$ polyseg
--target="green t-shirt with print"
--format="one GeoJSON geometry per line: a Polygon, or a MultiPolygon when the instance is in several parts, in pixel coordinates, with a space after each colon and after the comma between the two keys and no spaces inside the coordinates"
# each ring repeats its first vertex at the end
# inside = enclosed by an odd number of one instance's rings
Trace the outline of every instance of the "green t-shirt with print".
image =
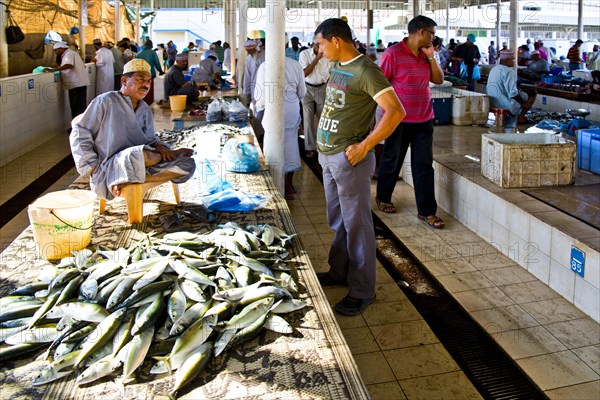
{"type": "Polygon", "coordinates": [[[361,55],[348,62],[335,62],[330,72],[330,76],[326,90],[325,104],[320,118],[317,133],[317,146],[320,153],[328,155],[337,153],[346,149],[349,145],[360,142],[369,134],[377,105],[375,99],[387,90],[393,90],[390,84],[378,66],[365,56],[361,55]]]}

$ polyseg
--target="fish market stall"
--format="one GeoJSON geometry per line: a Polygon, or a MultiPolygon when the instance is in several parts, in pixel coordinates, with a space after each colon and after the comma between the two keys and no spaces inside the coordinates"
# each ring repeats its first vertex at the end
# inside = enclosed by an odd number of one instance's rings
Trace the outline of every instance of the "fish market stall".
{"type": "MultiPolygon", "coordinates": [[[[232,173],[224,170],[220,176],[237,191],[269,198],[269,202],[251,212],[211,212],[201,215],[186,212],[178,231],[166,233],[159,216],[199,206],[206,176],[201,173],[180,186],[181,205],[174,205],[169,184],[153,188],[144,202],[144,218],[141,224],[128,225],[125,203],[119,198],[108,204],[104,214],[95,216],[90,246],[75,257],[52,264],[39,256],[30,226],[3,252],[0,267],[0,335],[18,349],[5,343],[0,346],[0,382],[4,399],[165,399],[171,396],[186,399],[290,398],[299,399],[360,399],[369,397],[352,356],[296,232],[286,204],[264,166],[254,173],[232,173]],[[36,293],[38,298],[18,298],[26,304],[16,305],[16,298],[5,297],[21,287],[20,296],[36,293]],[[81,337],[57,340],[67,328],[79,333],[81,337]]],[[[163,132],[160,139],[192,147],[199,136],[216,127],[203,125],[193,130],[163,132]]],[[[88,183],[79,178],[70,189],[87,189],[88,183]]],[[[226,137],[245,133],[220,127],[226,137]]],[[[220,148],[222,142],[213,140],[213,147],[220,148]]]]}

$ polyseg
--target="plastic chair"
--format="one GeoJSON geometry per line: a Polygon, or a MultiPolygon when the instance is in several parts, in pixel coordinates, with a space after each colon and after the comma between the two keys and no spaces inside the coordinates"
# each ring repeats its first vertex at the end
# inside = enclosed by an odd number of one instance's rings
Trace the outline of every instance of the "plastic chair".
{"type": "MultiPolygon", "coordinates": [[[[143,198],[145,193],[152,188],[167,182],[149,182],[147,183],[141,183],[129,184],[123,187],[121,191],[121,196],[125,199],[128,215],[128,223],[133,224],[142,222],[143,216],[143,198]]],[[[176,183],[171,182],[173,188],[176,204],[180,204],[180,196],[178,186],[176,183]]],[[[106,199],[100,198],[100,214],[104,214],[106,203],[106,199]]]]}

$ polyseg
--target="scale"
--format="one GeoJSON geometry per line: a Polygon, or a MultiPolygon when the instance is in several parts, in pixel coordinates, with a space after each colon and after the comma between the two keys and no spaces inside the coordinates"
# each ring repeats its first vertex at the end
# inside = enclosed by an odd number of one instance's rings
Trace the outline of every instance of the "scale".
{"type": "Polygon", "coordinates": [[[590,127],[590,121],[584,119],[591,113],[590,110],[584,109],[568,109],[565,111],[573,117],[572,121],[568,124],[567,131],[568,134],[575,136],[576,130],[582,129],[586,129],[590,127]]]}

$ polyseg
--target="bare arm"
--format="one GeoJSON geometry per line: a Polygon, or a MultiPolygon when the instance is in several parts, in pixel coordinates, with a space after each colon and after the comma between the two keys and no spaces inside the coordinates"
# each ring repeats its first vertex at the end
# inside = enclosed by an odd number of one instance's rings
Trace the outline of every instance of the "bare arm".
{"type": "Polygon", "coordinates": [[[434,50],[433,46],[425,48],[421,48],[421,50],[427,57],[430,65],[431,71],[431,76],[430,81],[435,84],[439,84],[443,83],[444,79],[444,75],[443,71],[436,61],[434,57],[434,50]]]}
{"type": "Polygon", "coordinates": [[[384,112],[383,116],[377,125],[363,141],[349,146],[345,150],[348,160],[353,166],[360,162],[378,143],[390,136],[398,125],[406,116],[406,112],[396,94],[393,90],[388,90],[376,99],[377,104],[382,108],[384,112]]]}
{"type": "Polygon", "coordinates": [[[51,68],[49,67],[44,69],[44,72],[51,72],[62,71],[75,68],[74,67],[74,66],[70,64],[65,64],[55,68],[51,68]]]}

